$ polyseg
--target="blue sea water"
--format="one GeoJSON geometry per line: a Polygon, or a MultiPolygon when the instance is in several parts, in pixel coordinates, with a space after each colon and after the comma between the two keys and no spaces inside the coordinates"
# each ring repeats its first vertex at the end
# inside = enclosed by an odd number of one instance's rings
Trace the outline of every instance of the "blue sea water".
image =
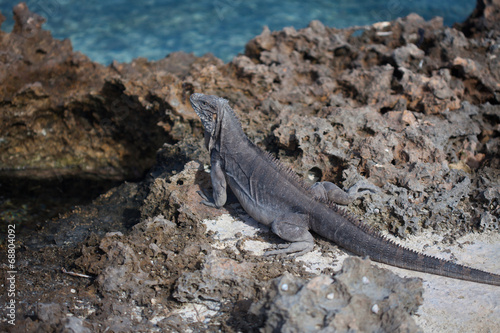
{"type": "MultiPolygon", "coordinates": [[[[196,56],[209,52],[228,62],[236,55],[243,52],[245,44],[252,38],[260,33],[266,24],[271,30],[279,30],[287,26],[293,26],[297,29],[306,27],[311,20],[321,20],[325,25],[340,28],[390,20],[414,12],[427,19],[437,16],[443,17],[446,25],[464,21],[475,7],[475,0],[313,0],[253,0],[200,0],[196,1],[148,0],[143,1],[121,0],[78,0],[27,0],[27,7],[48,19],[44,28],[52,31],[53,36],[60,39],[69,38],[72,42],[74,49],[82,52],[93,60],[106,65],[113,61],[128,62],[137,57],[145,57],[151,60],[159,59],[174,51],[193,52],[196,56]]],[[[8,19],[2,26],[2,30],[10,31],[13,24],[12,13],[13,1],[0,0],[0,11],[8,19]]]]}

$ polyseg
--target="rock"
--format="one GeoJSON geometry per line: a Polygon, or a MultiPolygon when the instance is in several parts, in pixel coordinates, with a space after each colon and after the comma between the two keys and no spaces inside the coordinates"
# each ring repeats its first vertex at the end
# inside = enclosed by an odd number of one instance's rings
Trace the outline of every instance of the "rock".
{"type": "Polygon", "coordinates": [[[82,319],[74,317],[68,317],[63,323],[62,332],[73,333],[90,333],[92,332],[90,328],[85,326],[84,327],[84,322],[82,319]]]}
{"type": "Polygon", "coordinates": [[[59,218],[47,224],[44,228],[44,232],[33,233],[25,240],[24,245],[33,249],[37,249],[48,246],[53,245],[60,247],[73,247],[82,242],[93,233],[102,236],[108,232],[115,231],[119,231],[123,232],[127,230],[139,221],[140,211],[139,213],[140,205],[144,199],[145,195],[144,191],[138,183],[124,183],[119,186],[112,189],[105,194],[94,200],[93,204],[81,207],[77,207],[70,211],[60,215],[59,218]]]}
{"type": "Polygon", "coordinates": [[[69,40],[60,41],[53,39],[50,33],[42,29],[43,18],[29,10],[22,2],[14,8],[15,27],[11,33],[0,32],[2,61],[0,68],[0,81],[10,83],[0,86],[0,97],[4,102],[1,107],[0,177],[27,177],[37,179],[60,177],[79,177],[106,179],[138,178],[153,165],[155,151],[165,142],[174,143],[184,136],[186,129],[186,120],[193,119],[188,100],[190,85],[183,84],[178,77],[186,76],[191,67],[208,63],[223,64],[220,60],[207,56],[201,59],[180,52],[154,63],[149,63],[143,59],[136,59],[130,64],[113,63],[109,68],[92,62],[85,56],[73,50],[69,40]]]}
{"type": "Polygon", "coordinates": [[[358,258],[350,258],[345,260],[342,271],[333,279],[325,275],[320,275],[308,281],[286,274],[272,281],[271,287],[262,300],[252,305],[250,311],[257,315],[265,317],[265,322],[262,332],[286,331],[291,332],[318,332],[322,331],[349,332],[353,330],[365,332],[383,331],[404,332],[421,332],[409,314],[415,313],[422,301],[423,290],[421,281],[417,279],[401,279],[388,271],[371,266],[368,260],[364,261],[358,258]]]}
{"type": "Polygon", "coordinates": [[[500,31],[499,19],[500,15],[500,2],[497,0],[477,0],[475,8],[473,12],[463,24],[457,24],[457,26],[464,30],[468,36],[472,35],[476,36],[479,34],[487,33],[491,31],[496,32],[500,31]]]}
{"type": "MultiPolygon", "coordinates": [[[[91,62],[85,55],[72,51],[71,42],[54,40],[42,27],[43,19],[21,4],[15,7],[16,26],[12,33],[0,32],[0,80],[9,84],[0,85],[0,180],[3,186],[1,220],[9,223],[29,211],[13,201],[4,200],[6,184],[28,194],[25,179],[44,179],[47,188],[56,177],[80,178],[81,192],[87,192],[88,179],[134,179],[106,192],[89,204],[76,206],[47,222],[32,214],[39,224],[27,232],[19,225],[20,256],[17,277],[24,301],[19,304],[18,331],[44,331],[52,328],[80,331],[127,331],[132,326],[138,331],[171,330],[256,331],[262,328],[317,324],[318,317],[337,327],[394,329],[418,330],[408,317],[421,301],[420,286],[353,261],[331,282],[332,269],[324,269],[316,279],[298,260],[263,258],[246,251],[241,242],[277,245],[282,241],[260,229],[248,239],[234,235],[230,241],[239,245],[234,249],[214,241],[213,230],[207,231],[200,220],[217,220],[221,215],[242,216],[241,206],[232,199],[221,211],[201,204],[198,190],[210,191],[209,157],[203,145],[203,129],[188,100],[192,92],[216,94],[229,99],[250,139],[310,181],[332,181],[346,188],[362,179],[381,187],[379,192],[363,197],[347,208],[371,226],[402,238],[428,229],[443,238],[437,244],[443,248],[470,231],[498,230],[500,75],[498,36],[498,1],[479,1],[475,12],[462,26],[444,27],[440,18],[427,21],[415,14],[361,28],[334,29],[313,21],[306,29],[287,28],[272,32],[267,29],[248,43],[245,52],[227,64],[211,56],[197,57],[178,52],[156,62],[140,58],[125,64],[114,62],[107,67],[91,62]],[[302,294],[319,306],[300,312],[300,323],[286,317],[279,323],[277,315],[289,315],[302,294]],[[272,289],[273,297],[265,291],[269,281],[281,276],[298,290],[272,289]],[[346,298],[330,297],[330,287],[346,298]],[[331,312],[333,302],[347,312],[331,312]],[[281,298],[290,307],[281,307],[275,296],[281,298]],[[247,311],[253,303],[258,314],[247,311]],[[264,304],[274,309],[267,314],[264,304]],[[38,309],[33,304],[49,304],[38,309]],[[60,309],[50,304],[64,304],[60,309]]],[[[496,313],[487,300],[482,307],[467,309],[491,328],[494,323],[481,313],[496,313]]],[[[317,240],[325,261],[336,262],[333,243],[317,240]]],[[[469,324],[462,331],[474,331],[476,327],[469,324]]],[[[439,313],[437,322],[448,315],[439,313]]]]}
{"type": "Polygon", "coordinates": [[[54,303],[42,303],[37,305],[37,310],[36,315],[38,319],[44,322],[50,323],[56,321],[56,317],[60,314],[59,313],[63,311],[61,305],[54,303]]]}
{"type": "Polygon", "coordinates": [[[415,44],[410,43],[410,44],[395,49],[392,55],[394,62],[398,67],[402,67],[409,68],[411,63],[417,61],[413,68],[418,68],[420,61],[425,57],[425,52],[417,47],[415,44]]]}
{"type": "Polygon", "coordinates": [[[36,318],[43,323],[39,328],[47,331],[54,330],[71,333],[91,333],[90,329],[91,325],[85,320],[71,316],[67,317],[67,309],[64,309],[60,304],[52,303],[39,303],[36,308],[36,318]]]}
{"type": "Polygon", "coordinates": [[[208,254],[201,270],[197,270],[193,272],[185,272],[176,282],[174,297],[181,302],[202,302],[210,308],[213,307],[213,310],[220,308],[220,304],[225,302],[229,298],[235,298],[252,299],[256,297],[256,288],[260,283],[254,279],[254,272],[256,265],[247,262],[239,263],[234,260],[226,258],[217,258],[216,254],[213,252],[208,254]],[[231,285],[234,286],[229,289],[224,286],[231,285]]]}

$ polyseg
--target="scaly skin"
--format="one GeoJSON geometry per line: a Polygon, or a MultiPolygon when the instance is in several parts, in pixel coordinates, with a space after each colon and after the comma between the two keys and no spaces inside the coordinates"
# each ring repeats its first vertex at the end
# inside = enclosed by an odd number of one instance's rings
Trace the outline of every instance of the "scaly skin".
{"type": "Polygon", "coordinates": [[[407,269],[440,275],[453,278],[500,286],[500,275],[486,272],[420,253],[393,243],[330,201],[344,203],[353,199],[353,194],[348,195],[338,189],[334,184],[325,182],[309,187],[290,170],[281,164],[269,154],[263,151],[250,141],[244,133],[238,119],[226,100],[220,97],[200,94],[193,94],[190,99],[193,108],[202,121],[205,131],[205,143],[211,158],[211,177],[213,189],[213,199],[203,201],[207,205],[220,208],[225,204],[228,184],[247,213],[259,222],[270,226],[274,233],[291,243],[285,248],[266,252],[266,255],[287,254],[301,255],[313,249],[314,240],[310,230],[336,243],[340,246],[360,256],[367,256],[376,261],[407,269]]]}

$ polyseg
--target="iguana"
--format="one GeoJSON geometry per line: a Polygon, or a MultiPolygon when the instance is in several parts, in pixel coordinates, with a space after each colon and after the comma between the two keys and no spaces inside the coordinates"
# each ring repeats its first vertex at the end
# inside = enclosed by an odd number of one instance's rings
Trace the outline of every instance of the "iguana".
{"type": "Polygon", "coordinates": [[[332,183],[327,182],[317,183],[313,186],[308,186],[290,169],[284,166],[271,155],[258,147],[247,138],[236,115],[226,100],[217,96],[195,93],[190,96],[191,105],[201,120],[205,131],[204,135],[206,147],[210,153],[211,167],[210,173],[214,197],[210,199],[201,193],[204,204],[219,208],[226,203],[228,184],[246,212],[257,221],[271,227],[272,231],[281,238],[291,243],[274,250],[268,251],[265,255],[293,254],[300,255],[313,249],[314,240],[310,230],[320,235],[357,255],[367,256],[373,260],[402,268],[487,284],[500,286],[500,275],[490,273],[420,253],[394,243],[354,217],[344,209],[336,205],[331,200],[345,204],[354,196],[357,189],[345,193],[332,183]]]}

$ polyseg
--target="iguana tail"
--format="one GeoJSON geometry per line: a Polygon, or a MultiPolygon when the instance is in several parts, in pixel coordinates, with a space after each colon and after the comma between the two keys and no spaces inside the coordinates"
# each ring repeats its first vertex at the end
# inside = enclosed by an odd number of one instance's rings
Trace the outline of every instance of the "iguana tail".
{"type": "Polygon", "coordinates": [[[364,257],[366,256],[375,261],[406,269],[486,284],[500,286],[500,275],[483,271],[432,256],[426,255],[399,245],[388,239],[367,225],[363,224],[342,209],[336,206],[332,206],[333,212],[330,209],[328,220],[333,223],[322,223],[313,223],[312,228],[315,232],[331,240],[340,246],[356,254],[364,257]]]}

